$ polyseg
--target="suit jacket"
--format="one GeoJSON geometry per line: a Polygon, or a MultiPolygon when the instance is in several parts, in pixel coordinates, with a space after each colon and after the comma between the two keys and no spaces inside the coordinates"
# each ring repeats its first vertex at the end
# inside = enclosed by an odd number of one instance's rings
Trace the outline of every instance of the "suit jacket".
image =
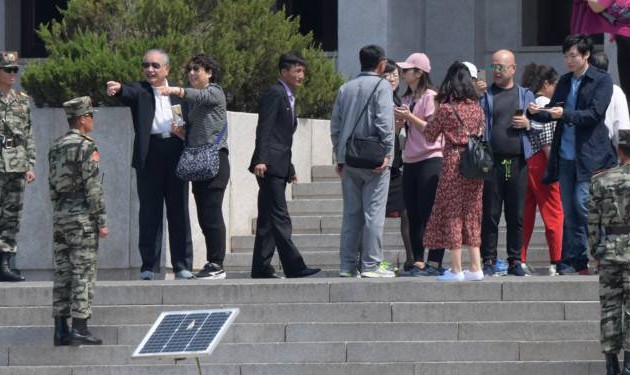
{"type": "Polygon", "coordinates": [[[258,119],[255,148],[248,171],[253,173],[255,165],[263,163],[267,166],[267,173],[277,177],[289,179],[295,175],[295,169],[291,162],[293,134],[297,126],[297,119],[293,115],[288,96],[283,85],[279,82],[269,89],[262,97],[259,103],[258,119]]]}
{"type": "MultiPolygon", "coordinates": [[[[140,81],[127,85],[122,85],[120,90],[117,95],[122,104],[130,107],[132,115],[134,130],[136,135],[134,141],[132,164],[133,168],[143,168],[145,163],[148,152],[151,129],[155,114],[155,98],[151,84],[145,81],[140,81]]],[[[171,102],[173,105],[183,103],[179,97],[171,96],[171,102]]],[[[185,110],[184,105],[181,110],[185,110]]]]}
{"type": "MultiPolygon", "coordinates": [[[[617,165],[617,156],[604,121],[606,110],[611,100],[613,84],[609,74],[594,67],[589,66],[578,89],[575,109],[565,107],[562,117],[557,122],[553,138],[552,146],[546,173],[543,182],[548,183],[558,181],[558,168],[562,134],[565,126],[575,126],[575,156],[577,181],[590,181],[591,177],[598,171],[611,168],[617,165]]],[[[559,102],[565,102],[570,92],[572,73],[567,73],[561,77],[549,105],[553,106],[559,102]]],[[[535,115],[529,115],[533,119],[542,123],[553,121],[549,113],[542,111],[535,115]]]]}

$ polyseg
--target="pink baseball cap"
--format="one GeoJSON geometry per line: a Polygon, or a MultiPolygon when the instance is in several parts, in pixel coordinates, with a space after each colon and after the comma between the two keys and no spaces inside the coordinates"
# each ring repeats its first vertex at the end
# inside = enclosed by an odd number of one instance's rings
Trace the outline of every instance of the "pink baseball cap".
{"type": "Polygon", "coordinates": [[[405,69],[416,68],[421,70],[427,73],[430,73],[431,68],[429,59],[427,55],[423,53],[413,53],[403,62],[398,62],[397,64],[401,69],[405,69]]]}

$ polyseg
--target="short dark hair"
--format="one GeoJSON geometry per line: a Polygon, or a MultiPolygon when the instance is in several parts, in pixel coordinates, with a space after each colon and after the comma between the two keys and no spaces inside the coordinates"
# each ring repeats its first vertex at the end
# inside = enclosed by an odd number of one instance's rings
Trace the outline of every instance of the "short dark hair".
{"type": "Polygon", "coordinates": [[[218,82],[220,79],[220,66],[218,62],[212,57],[208,55],[204,54],[199,54],[193,57],[192,57],[186,67],[186,72],[190,71],[191,67],[195,65],[201,66],[207,72],[212,71],[212,75],[210,78],[210,82],[218,82]]]}
{"type": "Polygon", "coordinates": [[[438,102],[461,101],[468,99],[475,101],[478,100],[478,96],[474,86],[470,72],[466,65],[456,60],[448,69],[445,77],[439,89],[436,99],[438,102]]]}
{"type": "Polygon", "coordinates": [[[585,34],[573,34],[566,37],[562,45],[562,52],[565,53],[569,50],[575,45],[580,54],[585,55],[588,51],[589,55],[593,53],[593,44],[591,38],[585,34]]]}
{"type": "Polygon", "coordinates": [[[617,146],[620,151],[627,157],[630,157],[630,145],[625,144],[621,144],[617,146]]]}
{"type": "Polygon", "coordinates": [[[374,71],[378,66],[381,61],[385,59],[385,53],[383,48],[379,46],[375,45],[369,45],[363,47],[360,51],[359,56],[361,67],[361,71],[374,71]]]}
{"type": "Polygon", "coordinates": [[[597,52],[592,53],[590,57],[588,62],[593,66],[604,71],[608,71],[609,61],[609,60],[605,52],[601,51],[597,51],[597,52]]]}
{"type": "Polygon", "coordinates": [[[524,67],[521,84],[536,94],[542,87],[546,81],[552,84],[557,83],[559,75],[553,67],[549,65],[539,65],[534,63],[530,63],[524,67]]]}
{"type": "Polygon", "coordinates": [[[278,66],[278,70],[280,71],[284,69],[286,70],[291,69],[292,66],[296,65],[300,65],[306,68],[307,64],[306,60],[297,52],[289,52],[281,55],[279,59],[278,66]]]}

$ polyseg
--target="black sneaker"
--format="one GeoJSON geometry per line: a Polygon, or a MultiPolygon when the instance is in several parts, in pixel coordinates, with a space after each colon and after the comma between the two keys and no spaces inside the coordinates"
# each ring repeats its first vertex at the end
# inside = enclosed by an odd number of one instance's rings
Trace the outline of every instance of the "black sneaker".
{"type": "Polygon", "coordinates": [[[204,266],[195,276],[198,279],[226,279],[226,273],[222,266],[214,263],[206,263],[204,266]]]}
{"type": "Polygon", "coordinates": [[[525,270],[522,266],[522,263],[519,261],[511,261],[509,264],[507,273],[509,274],[507,275],[520,276],[518,277],[525,276],[530,276],[525,270]]]}
{"type": "Polygon", "coordinates": [[[490,277],[494,276],[495,272],[495,270],[494,263],[492,259],[485,259],[483,263],[483,272],[485,276],[489,276],[490,277]]]}

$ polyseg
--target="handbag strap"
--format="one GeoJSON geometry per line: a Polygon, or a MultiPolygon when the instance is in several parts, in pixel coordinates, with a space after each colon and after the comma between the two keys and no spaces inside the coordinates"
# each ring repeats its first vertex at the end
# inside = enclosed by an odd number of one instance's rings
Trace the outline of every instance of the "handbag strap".
{"type": "Polygon", "coordinates": [[[217,144],[221,141],[224,135],[227,130],[227,120],[226,120],[220,132],[217,136],[214,143],[217,144]]]}
{"type": "Polygon", "coordinates": [[[470,136],[470,134],[467,129],[460,116],[455,108],[451,103],[447,103],[447,104],[451,109],[456,117],[458,121],[464,130],[467,136],[470,136]]]}
{"type": "MultiPolygon", "coordinates": [[[[217,135],[213,144],[219,144],[225,134],[227,130],[227,120],[226,120],[221,130],[218,135],[217,135]]],[[[185,143],[188,147],[189,144],[188,139],[189,134],[187,132],[186,137],[185,143]]]]}
{"type": "Polygon", "coordinates": [[[357,119],[350,136],[350,138],[354,138],[354,133],[363,115],[367,109],[371,99],[381,82],[385,78],[381,77],[374,87],[369,97],[368,98],[366,103],[357,119]]]}

